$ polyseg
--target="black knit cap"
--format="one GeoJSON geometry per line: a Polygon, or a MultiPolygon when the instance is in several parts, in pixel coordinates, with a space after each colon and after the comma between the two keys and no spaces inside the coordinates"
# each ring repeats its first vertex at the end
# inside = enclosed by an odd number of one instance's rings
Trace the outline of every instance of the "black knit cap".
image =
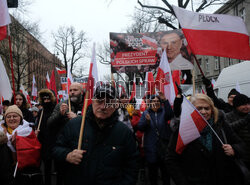
{"type": "Polygon", "coordinates": [[[243,94],[239,94],[235,96],[233,100],[233,105],[235,108],[241,106],[241,105],[245,105],[250,103],[250,101],[249,97],[243,94]]]}
{"type": "Polygon", "coordinates": [[[228,97],[228,98],[232,95],[239,95],[240,93],[234,88],[229,92],[228,97]]]}
{"type": "Polygon", "coordinates": [[[97,87],[94,94],[94,98],[101,99],[101,98],[105,98],[114,99],[118,97],[117,93],[114,87],[108,83],[104,83],[106,84],[103,84],[97,87]]]}

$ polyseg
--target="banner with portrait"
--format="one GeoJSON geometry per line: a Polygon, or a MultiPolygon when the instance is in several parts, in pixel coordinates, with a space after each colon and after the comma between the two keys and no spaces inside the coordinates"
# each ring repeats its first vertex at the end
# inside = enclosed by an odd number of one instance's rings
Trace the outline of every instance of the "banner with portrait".
{"type": "Polygon", "coordinates": [[[160,58],[164,49],[166,49],[168,60],[170,64],[171,70],[188,70],[193,69],[193,58],[190,49],[188,49],[186,40],[181,30],[173,30],[169,31],[159,32],[137,33],[110,33],[111,62],[112,67],[119,72],[144,72],[151,71],[155,69],[159,66],[160,58]]]}

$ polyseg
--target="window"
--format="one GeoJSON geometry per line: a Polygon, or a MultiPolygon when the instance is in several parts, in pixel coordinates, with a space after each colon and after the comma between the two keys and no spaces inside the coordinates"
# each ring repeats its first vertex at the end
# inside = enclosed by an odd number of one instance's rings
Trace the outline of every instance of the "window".
{"type": "Polygon", "coordinates": [[[245,9],[246,8],[242,8],[241,10],[240,8],[239,15],[245,22],[246,15],[245,10],[245,9]]]}
{"type": "Polygon", "coordinates": [[[205,59],[206,67],[206,71],[209,72],[209,62],[208,58],[205,59]]]}
{"type": "Polygon", "coordinates": [[[228,58],[228,64],[229,66],[234,64],[233,63],[233,62],[231,58],[228,58]]]}
{"type": "Polygon", "coordinates": [[[219,57],[214,57],[214,70],[218,70],[219,68],[219,57]]]}

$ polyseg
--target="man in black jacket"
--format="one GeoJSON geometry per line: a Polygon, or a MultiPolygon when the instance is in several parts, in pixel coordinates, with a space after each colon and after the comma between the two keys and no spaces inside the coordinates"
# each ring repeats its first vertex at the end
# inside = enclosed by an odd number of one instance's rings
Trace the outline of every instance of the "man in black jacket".
{"type": "Polygon", "coordinates": [[[202,77],[203,84],[205,85],[207,94],[213,101],[216,108],[223,110],[226,113],[231,112],[233,109],[233,100],[236,95],[241,94],[235,89],[233,89],[229,92],[228,97],[228,101],[227,103],[221,99],[218,99],[214,92],[212,85],[210,80],[204,77],[202,77]]]}
{"type": "Polygon", "coordinates": [[[138,153],[134,136],[131,130],[124,124],[118,120],[118,114],[116,108],[117,99],[116,93],[114,88],[108,84],[105,84],[98,87],[92,100],[92,105],[89,106],[86,114],[84,130],[81,149],[77,149],[82,117],[78,117],[69,121],[64,128],[62,133],[58,137],[56,144],[52,152],[56,160],[64,164],[64,168],[66,168],[68,172],[64,175],[65,185],[78,185],[82,184],[87,185],[135,185],[137,177],[137,161],[138,153]]]}

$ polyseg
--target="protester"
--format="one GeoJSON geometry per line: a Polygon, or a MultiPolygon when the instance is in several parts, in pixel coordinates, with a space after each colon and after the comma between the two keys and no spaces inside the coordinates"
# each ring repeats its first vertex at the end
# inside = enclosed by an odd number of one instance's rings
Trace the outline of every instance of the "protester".
{"type": "Polygon", "coordinates": [[[133,131],[132,125],[131,124],[129,116],[130,118],[130,116],[127,110],[127,107],[129,103],[129,100],[126,94],[122,94],[120,97],[120,105],[118,110],[119,118],[118,117],[119,121],[120,121],[126,125],[133,131]]]}
{"type": "MultiPolygon", "coordinates": [[[[17,173],[15,179],[15,185],[24,185],[28,184],[27,178],[28,174],[30,178],[34,178],[36,176],[40,176],[40,172],[38,167],[40,163],[39,162],[39,153],[35,152],[36,155],[34,155],[33,148],[39,152],[40,145],[37,140],[34,133],[32,138],[32,128],[30,127],[28,122],[23,119],[23,115],[20,109],[15,105],[13,105],[8,107],[5,114],[5,122],[0,125],[0,132],[6,132],[7,138],[8,138],[7,145],[12,152],[10,155],[13,157],[13,160],[9,160],[10,156],[5,160],[13,161],[14,160],[13,164],[17,164],[17,169],[18,167],[17,173]],[[27,137],[28,135],[29,139],[27,140],[22,140],[26,143],[21,142],[21,137],[18,141],[17,139],[20,136],[27,137]],[[17,152],[17,147],[22,147],[22,149],[17,152]]],[[[14,173],[14,168],[12,168],[12,176],[14,173]]],[[[32,181],[31,179],[28,180],[32,181]]]]}
{"type": "MultiPolygon", "coordinates": [[[[70,104],[71,111],[69,111],[69,109],[68,100],[63,101],[56,105],[51,115],[47,120],[47,124],[50,130],[50,142],[51,146],[54,146],[56,139],[58,135],[63,129],[67,122],[72,119],[78,117],[76,116],[80,115],[83,107],[84,97],[84,92],[82,84],[78,83],[72,83],[69,88],[69,92],[70,104]]],[[[64,168],[59,165],[61,164],[56,164],[57,174],[57,180],[58,178],[57,184],[62,184],[61,179],[62,181],[62,176],[64,168]]]]}
{"type": "Polygon", "coordinates": [[[113,105],[118,102],[115,90],[110,84],[103,84],[96,89],[92,103],[88,108],[86,115],[83,137],[81,150],[77,149],[82,117],[80,116],[69,121],[64,128],[62,133],[58,137],[55,147],[53,149],[53,154],[56,160],[63,164],[67,171],[64,175],[66,185],[79,185],[83,184],[88,185],[107,184],[105,185],[118,184],[124,184],[135,185],[137,177],[137,160],[138,152],[137,152],[135,140],[131,131],[126,125],[118,121],[118,112],[113,105]],[[111,103],[111,106],[107,106],[107,103],[111,103]]]}
{"type": "Polygon", "coordinates": [[[33,117],[35,121],[36,122],[38,115],[39,109],[35,106],[33,106],[30,110],[32,113],[33,117]]]}
{"type": "MultiPolygon", "coordinates": [[[[35,123],[35,119],[34,119],[32,114],[28,109],[28,104],[26,99],[23,93],[19,92],[18,91],[15,95],[15,97],[16,103],[15,103],[22,112],[24,120],[25,120],[30,123],[35,123]]],[[[12,97],[11,102],[12,105],[14,105],[14,97],[12,97]]]]}
{"type": "Polygon", "coordinates": [[[162,180],[164,185],[170,184],[170,179],[165,167],[163,163],[164,151],[160,151],[162,146],[161,144],[167,145],[171,135],[171,131],[168,122],[173,116],[173,112],[169,103],[162,92],[159,92],[159,96],[152,95],[150,99],[150,107],[142,115],[137,127],[139,130],[144,132],[144,145],[145,159],[147,163],[149,172],[149,178],[151,185],[156,185],[158,180],[158,171],[160,168],[162,180]],[[164,106],[161,105],[163,102],[164,106]]]}
{"type": "MultiPolygon", "coordinates": [[[[186,145],[182,153],[177,155],[176,151],[176,147],[178,135],[178,128],[174,133],[169,143],[169,149],[167,154],[165,163],[168,170],[176,185],[182,185],[186,184],[199,185],[238,185],[242,184],[240,175],[233,160],[241,156],[243,144],[239,137],[234,133],[228,124],[223,111],[218,111],[213,102],[207,95],[201,94],[197,94],[191,98],[191,102],[212,127],[224,144],[222,145],[208,125],[200,132],[201,136],[197,139],[186,145]]],[[[180,124],[177,120],[176,125],[180,124]]]]}
{"type": "Polygon", "coordinates": [[[3,108],[3,113],[5,113],[5,112],[10,105],[10,104],[9,100],[5,100],[2,102],[3,108]]]}
{"type": "Polygon", "coordinates": [[[52,158],[51,153],[52,145],[51,138],[53,138],[53,136],[51,136],[51,131],[47,123],[48,118],[50,117],[56,104],[56,98],[51,90],[47,89],[41,89],[38,93],[38,97],[39,103],[43,108],[39,111],[38,116],[36,123],[36,126],[38,138],[42,145],[41,153],[42,161],[44,165],[43,173],[45,178],[45,185],[50,185],[51,183],[52,163],[52,158]]]}
{"type": "Polygon", "coordinates": [[[232,128],[240,138],[244,141],[246,145],[245,150],[246,148],[245,154],[243,159],[249,170],[250,170],[250,129],[249,131],[250,125],[250,108],[249,110],[250,101],[249,97],[243,94],[237,94],[233,100],[233,111],[230,112],[226,114],[226,118],[228,119],[229,123],[232,128]]]}
{"type": "Polygon", "coordinates": [[[210,80],[204,77],[202,77],[203,84],[205,85],[207,94],[213,101],[215,106],[219,109],[223,110],[226,113],[231,112],[233,109],[233,100],[236,95],[241,94],[235,89],[233,89],[229,92],[228,97],[228,103],[227,103],[221,99],[218,99],[214,92],[212,84],[210,80]]]}

